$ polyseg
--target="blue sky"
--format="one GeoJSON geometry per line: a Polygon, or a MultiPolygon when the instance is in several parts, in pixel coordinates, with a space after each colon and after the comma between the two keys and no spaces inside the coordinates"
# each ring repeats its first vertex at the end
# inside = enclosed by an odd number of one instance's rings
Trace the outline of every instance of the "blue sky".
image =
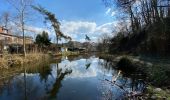
{"type": "Polygon", "coordinates": [[[50,11],[55,13],[59,20],[77,21],[81,20],[82,21],[94,21],[98,23],[96,24],[102,24],[108,22],[109,22],[113,19],[109,16],[105,15],[105,13],[107,9],[104,5],[102,1],[103,0],[38,0],[38,2],[37,3],[41,5],[50,11]]]}
{"type": "MultiPolygon", "coordinates": [[[[63,32],[64,33],[72,37],[74,39],[72,40],[84,42],[84,40],[86,33],[90,38],[91,36],[92,41],[97,41],[97,38],[103,34],[106,33],[108,34],[111,33],[113,28],[115,24],[115,22],[114,18],[115,12],[113,9],[107,8],[105,6],[102,1],[103,0],[35,0],[35,4],[38,5],[38,4],[50,11],[53,12],[61,23],[61,29],[63,32]]],[[[35,17],[37,16],[38,21],[33,21],[32,23],[28,23],[27,26],[32,29],[35,29],[36,31],[40,31],[44,30],[45,26],[43,26],[43,16],[37,15],[32,15],[35,17]]],[[[9,11],[14,12],[12,9],[13,7],[7,3],[6,4],[5,0],[1,0],[4,1],[0,3],[0,14],[1,14],[5,11],[9,11]]],[[[45,31],[46,29],[49,33],[51,38],[54,40],[55,34],[54,36],[54,32],[46,28],[45,31]]]]}

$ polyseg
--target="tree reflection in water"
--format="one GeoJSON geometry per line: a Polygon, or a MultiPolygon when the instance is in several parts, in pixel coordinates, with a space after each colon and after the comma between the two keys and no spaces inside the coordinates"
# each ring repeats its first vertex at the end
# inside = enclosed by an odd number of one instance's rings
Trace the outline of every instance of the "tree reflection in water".
{"type": "Polygon", "coordinates": [[[49,93],[50,93],[50,98],[57,98],[57,94],[59,90],[62,86],[62,84],[61,83],[65,76],[72,73],[72,70],[70,69],[65,69],[63,73],[62,70],[63,72],[63,69],[58,67],[58,62],[57,64],[57,75],[55,83],[53,84],[53,88],[51,89],[49,93]]]}
{"type": "Polygon", "coordinates": [[[116,67],[114,63],[107,61],[99,61],[99,64],[103,66],[107,72],[111,71],[112,73],[112,79],[108,79],[104,72],[104,74],[101,82],[102,82],[100,89],[103,91],[102,94],[102,100],[110,100],[114,98],[114,99],[118,99],[122,98],[124,99],[128,99],[128,98],[136,100],[136,99],[141,98],[141,95],[144,91],[146,87],[146,85],[145,81],[146,75],[142,75],[144,74],[140,72],[124,72],[121,70],[116,69],[116,67]],[[123,94],[118,97],[114,97],[113,90],[115,90],[116,87],[117,89],[117,93],[119,90],[123,94]],[[115,69],[112,71],[110,70],[115,69]]]}
{"type": "Polygon", "coordinates": [[[39,71],[40,80],[43,81],[43,79],[46,83],[47,82],[48,76],[52,74],[51,73],[52,70],[50,66],[42,66],[42,67],[39,71]]]}
{"type": "Polygon", "coordinates": [[[89,59],[86,59],[86,65],[85,63],[86,69],[86,70],[90,68],[88,67],[90,67],[92,62],[91,61],[93,60],[89,59]]]}
{"type": "MultiPolygon", "coordinates": [[[[66,96],[66,98],[70,98],[72,97],[86,99],[81,97],[86,95],[92,98],[97,98],[91,100],[98,100],[98,95],[100,99],[101,95],[103,100],[109,100],[114,99],[112,100],[123,98],[123,99],[127,97],[132,98],[135,93],[139,93],[143,91],[145,87],[144,79],[145,77],[140,73],[136,72],[132,73],[126,72],[122,70],[118,70],[114,63],[113,62],[109,62],[109,60],[98,59],[98,58],[91,56],[93,57],[88,58],[88,59],[80,57],[80,60],[70,61],[66,60],[54,62],[47,65],[44,64],[36,67],[34,67],[31,65],[28,66],[32,66],[31,68],[25,67],[28,69],[23,70],[20,74],[15,77],[11,79],[8,79],[13,83],[8,82],[10,83],[12,88],[9,88],[9,90],[7,90],[5,85],[4,87],[5,89],[2,89],[3,92],[0,99],[4,100],[3,99],[3,97],[8,98],[9,100],[14,97],[17,97],[14,99],[18,100],[22,100],[26,99],[33,100],[44,100],[57,99],[59,98],[65,100],[65,98],[61,98],[61,96],[66,96]],[[7,92],[11,93],[11,95],[6,93],[7,92]]],[[[0,80],[0,84],[2,83],[0,80]]],[[[72,99],[75,100],[77,99],[72,99]]]]}
{"type": "MultiPolygon", "coordinates": [[[[7,94],[10,95],[11,93],[10,89],[11,90],[12,89],[11,78],[7,79],[5,79],[1,78],[0,81],[0,97],[3,92],[4,86],[7,86],[5,87],[7,90],[7,94]]],[[[13,77],[12,76],[12,78],[13,78],[13,77]]]]}

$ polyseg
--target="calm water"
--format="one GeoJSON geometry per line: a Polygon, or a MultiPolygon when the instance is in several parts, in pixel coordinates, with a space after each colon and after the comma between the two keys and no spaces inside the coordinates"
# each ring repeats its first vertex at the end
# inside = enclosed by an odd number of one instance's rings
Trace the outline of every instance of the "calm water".
{"type": "MultiPolygon", "coordinates": [[[[113,100],[117,99],[120,100],[125,98],[129,93],[133,92],[138,93],[142,92],[145,87],[143,80],[139,78],[134,77],[130,77],[122,74],[122,72],[113,68],[113,64],[103,59],[99,59],[99,58],[94,56],[86,57],[81,56],[77,57],[69,58],[67,57],[63,58],[59,61],[57,60],[49,64],[36,65],[36,66],[25,69],[11,77],[7,78],[0,78],[0,100],[47,100],[51,99],[56,100],[109,100],[113,100]]],[[[34,65],[29,65],[32,66],[34,65]]]]}

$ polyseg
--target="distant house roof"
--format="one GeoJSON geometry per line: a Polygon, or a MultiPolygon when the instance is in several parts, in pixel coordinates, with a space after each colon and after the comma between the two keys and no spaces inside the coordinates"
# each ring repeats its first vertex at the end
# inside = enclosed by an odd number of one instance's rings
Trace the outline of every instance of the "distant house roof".
{"type": "MultiPolygon", "coordinates": [[[[9,30],[2,27],[0,27],[0,42],[3,44],[23,44],[23,36],[14,35],[9,33],[8,31],[9,30]]],[[[28,36],[25,36],[25,43],[28,44],[32,44],[33,42],[33,38],[28,36]]]]}
{"type": "MultiPolygon", "coordinates": [[[[23,38],[23,36],[19,36],[10,34],[4,33],[0,33],[0,35],[8,36],[20,38],[23,38]]],[[[32,37],[26,36],[24,37],[27,38],[34,39],[32,37]]]]}
{"type": "MultiPolygon", "coordinates": [[[[8,29],[1,26],[0,27],[0,35],[8,36],[12,37],[23,38],[23,36],[14,35],[9,33],[8,34],[8,29]],[[6,31],[7,32],[4,31],[5,29],[6,31]]],[[[34,39],[32,37],[26,36],[24,37],[27,38],[34,39]]]]}

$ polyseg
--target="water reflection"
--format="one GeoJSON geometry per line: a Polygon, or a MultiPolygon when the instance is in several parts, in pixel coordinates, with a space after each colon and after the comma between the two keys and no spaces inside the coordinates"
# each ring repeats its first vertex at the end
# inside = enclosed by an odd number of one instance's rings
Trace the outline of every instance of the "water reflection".
{"type": "Polygon", "coordinates": [[[3,82],[10,82],[5,85],[1,85],[0,92],[0,100],[37,100],[47,99],[70,100],[108,100],[123,99],[127,97],[133,97],[134,94],[142,92],[145,86],[143,79],[138,73],[129,74],[117,69],[116,68],[114,63],[94,56],[80,56],[76,57],[67,57],[67,59],[57,59],[49,64],[50,63],[38,65],[35,67],[23,67],[26,68],[19,73],[19,74],[14,76],[10,78],[4,79],[3,82]]]}
{"type": "Polygon", "coordinates": [[[104,100],[113,99],[111,98],[118,99],[126,99],[124,98],[128,99],[128,98],[132,99],[136,99],[140,97],[144,91],[146,86],[145,79],[146,79],[146,75],[143,74],[145,73],[133,71],[126,71],[117,69],[117,66],[112,62],[110,62],[106,60],[104,62],[100,62],[101,65],[104,65],[107,70],[107,72],[110,71],[111,68],[113,72],[112,73],[112,78],[105,77],[105,75],[103,75],[104,77],[103,76],[104,86],[106,87],[110,86],[111,90],[105,91],[105,93],[103,97],[104,100]],[[115,90],[119,91],[123,91],[122,92],[117,94],[115,91],[115,90]],[[110,91],[112,92],[109,92],[110,91]]]}
{"type": "Polygon", "coordinates": [[[43,81],[47,82],[48,78],[49,74],[50,76],[51,74],[52,69],[48,66],[42,66],[42,68],[39,72],[40,80],[43,81]]]}
{"type": "Polygon", "coordinates": [[[56,98],[56,95],[61,87],[62,87],[62,84],[61,83],[65,76],[72,73],[72,70],[70,70],[66,69],[64,73],[61,71],[60,72],[62,73],[58,73],[58,77],[56,79],[55,84],[54,82],[53,87],[50,91],[50,98],[56,98]]]}

